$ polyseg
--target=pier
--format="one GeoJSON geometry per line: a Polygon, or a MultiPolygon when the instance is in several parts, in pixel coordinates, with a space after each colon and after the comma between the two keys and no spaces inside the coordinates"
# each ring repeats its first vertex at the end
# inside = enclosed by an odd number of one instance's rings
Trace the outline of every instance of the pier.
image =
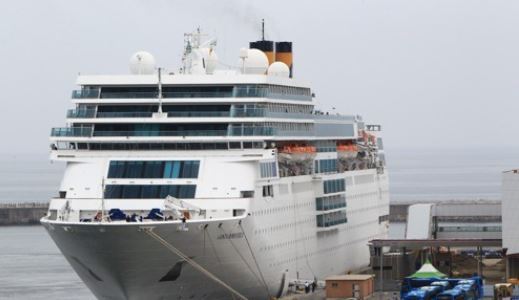
{"type": "Polygon", "coordinates": [[[48,203],[40,202],[33,202],[29,203],[14,203],[0,204],[0,226],[17,225],[35,225],[40,224],[39,222],[40,218],[44,216],[47,212],[48,207],[48,203]]]}

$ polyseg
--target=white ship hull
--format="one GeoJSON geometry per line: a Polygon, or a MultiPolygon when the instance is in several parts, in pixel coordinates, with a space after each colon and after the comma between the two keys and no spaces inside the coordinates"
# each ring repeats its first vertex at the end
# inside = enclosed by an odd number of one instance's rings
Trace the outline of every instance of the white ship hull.
{"type": "Polygon", "coordinates": [[[387,215],[388,205],[387,185],[387,174],[378,175],[375,169],[344,173],[353,178],[365,175],[373,175],[375,182],[349,185],[347,192],[348,202],[348,223],[324,229],[316,226],[315,194],[311,183],[317,179],[307,176],[299,176],[280,180],[280,185],[289,184],[291,193],[266,200],[262,198],[251,201],[249,213],[245,216],[220,219],[187,221],[188,231],[179,230],[180,221],[129,223],[72,223],[42,220],[49,233],[76,272],[99,299],[231,299],[230,292],[181,259],[143,230],[152,227],[154,232],[218,278],[250,299],[266,299],[284,294],[287,290],[288,283],[297,279],[324,279],[327,275],[338,274],[369,266],[369,252],[367,243],[370,239],[385,237],[387,233],[387,222],[379,222],[379,216],[387,215]]]}

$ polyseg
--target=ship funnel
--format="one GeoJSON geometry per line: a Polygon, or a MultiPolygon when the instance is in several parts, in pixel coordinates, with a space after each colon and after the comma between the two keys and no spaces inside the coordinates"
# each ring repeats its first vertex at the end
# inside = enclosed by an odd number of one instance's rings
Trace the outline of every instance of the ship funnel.
{"type": "Polygon", "coordinates": [[[292,46],[292,42],[276,42],[275,44],[276,50],[275,57],[275,61],[283,62],[284,63],[289,67],[290,73],[290,77],[294,76],[293,75],[293,65],[292,46]]]}
{"type": "Polygon", "coordinates": [[[273,63],[275,61],[274,48],[274,41],[261,40],[260,41],[252,42],[249,43],[249,48],[252,49],[256,49],[260,50],[265,53],[268,59],[269,63],[269,65],[273,63]]]}

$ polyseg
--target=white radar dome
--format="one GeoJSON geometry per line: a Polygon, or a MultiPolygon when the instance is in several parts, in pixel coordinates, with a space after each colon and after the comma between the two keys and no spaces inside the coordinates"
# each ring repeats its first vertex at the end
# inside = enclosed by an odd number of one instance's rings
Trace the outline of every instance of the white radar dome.
{"type": "Polygon", "coordinates": [[[263,51],[256,49],[248,49],[246,55],[248,56],[244,57],[244,53],[240,53],[241,60],[239,65],[243,67],[244,73],[249,74],[265,74],[269,66],[269,62],[267,57],[263,51]]]}
{"type": "Polygon", "coordinates": [[[143,51],[138,51],[131,56],[130,61],[130,70],[132,74],[153,74],[155,71],[155,58],[149,52],[143,51]]]}
{"type": "Polygon", "coordinates": [[[268,69],[267,74],[272,76],[276,76],[288,78],[290,74],[290,70],[288,66],[284,63],[282,62],[275,62],[271,64],[268,69]]]}

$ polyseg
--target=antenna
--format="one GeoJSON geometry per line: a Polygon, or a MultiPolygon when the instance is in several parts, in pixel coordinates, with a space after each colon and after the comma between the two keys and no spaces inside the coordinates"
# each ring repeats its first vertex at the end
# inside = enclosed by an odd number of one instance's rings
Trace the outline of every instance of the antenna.
{"type": "Polygon", "coordinates": [[[162,71],[160,67],[158,69],[158,101],[159,99],[158,113],[162,114],[162,84],[161,71],[162,71]]]}
{"type": "Polygon", "coordinates": [[[266,40],[265,39],[265,33],[264,35],[265,31],[265,21],[266,20],[262,19],[262,41],[266,40]]]}

